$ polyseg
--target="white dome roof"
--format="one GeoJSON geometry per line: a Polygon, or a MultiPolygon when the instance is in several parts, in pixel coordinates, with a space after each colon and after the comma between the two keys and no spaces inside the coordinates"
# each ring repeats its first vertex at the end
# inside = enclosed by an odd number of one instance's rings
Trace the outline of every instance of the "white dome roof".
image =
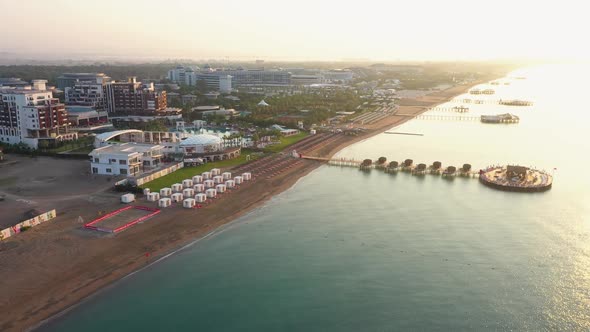
{"type": "Polygon", "coordinates": [[[202,134],[198,135],[195,135],[191,136],[180,142],[181,147],[182,146],[191,145],[205,145],[218,144],[222,143],[222,139],[216,136],[208,134],[202,134]]]}

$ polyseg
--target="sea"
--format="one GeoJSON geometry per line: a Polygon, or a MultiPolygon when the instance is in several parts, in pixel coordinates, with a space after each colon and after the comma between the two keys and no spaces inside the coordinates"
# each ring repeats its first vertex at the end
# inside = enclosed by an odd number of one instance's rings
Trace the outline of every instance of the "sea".
{"type": "Polygon", "coordinates": [[[438,160],[445,166],[471,164],[474,170],[497,164],[517,164],[547,171],[554,176],[553,189],[542,193],[513,193],[491,189],[470,178],[445,179],[434,175],[389,174],[376,170],[366,172],[350,167],[322,166],[298,181],[293,187],[272,199],[268,203],[160,261],[116,283],[42,327],[38,331],[476,331],[590,331],[590,126],[590,110],[586,101],[590,67],[570,65],[547,65],[523,68],[478,89],[494,88],[495,95],[462,95],[426,114],[457,115],[447,109],[462,105],[471,109],[465,115],[512,113],[520,118],[519,124],[484,124],[478,121],[415,119],[388,131],[419,135],[380,134],[339,151],[337,157],[358,159],[386,157],[388,161],[409,159],[429,165],[438,160]],[[517,99],[534,101],[531,107],[503,106],[497,100],[517,99]],[[463,99],[486,100],[478,104],[463,99]]]}

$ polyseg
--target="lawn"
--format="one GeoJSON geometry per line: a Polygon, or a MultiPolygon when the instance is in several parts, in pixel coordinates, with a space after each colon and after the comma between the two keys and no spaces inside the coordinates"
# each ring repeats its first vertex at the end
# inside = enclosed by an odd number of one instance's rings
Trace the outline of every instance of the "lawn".
{"type": "Polygon", "coordinates": [[[285,148],[293,144],[294,144],[308,136],[309,134],[305,132],[299,132],[301,133],[291,136],[285,137],[281,137],[280,139],[281,143],[268,146],[265,150],[265,151],[272,152],[279,152],[283,150],[285,148]]]}
{"type": "Polygon", "coordinates": [[[78,154],[88,154],[94,150],[94,146],[90,145],[88,146],[79,148],[69,151],[69,153],[78,154]]]}
{"type": "Polygon", "coordinates": [[[227,168],[239,165],[247,162],[247,155],[252,152],[243,148],[241,155],[237,158],[214,162],[210,162],[196,167],[185,167],[165,176],[159,178],[142,185],[142,188],[150,188],[152,192],[159,192],[160,188],[169,187],[175,183],[181,183],[185,179],[191,179],[193,176],[198,175],[213,168],[227,168]]]}

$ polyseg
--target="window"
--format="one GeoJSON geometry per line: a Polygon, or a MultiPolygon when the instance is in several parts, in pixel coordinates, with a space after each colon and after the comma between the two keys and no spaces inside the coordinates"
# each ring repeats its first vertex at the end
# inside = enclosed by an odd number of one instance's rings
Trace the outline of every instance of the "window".
{"type": "Polygon", "coordinates": [[[128,174],[127,170],[125,169],[120,169],[120,174],[124,174],[124,175],[128,174]]]}
{"type": "Polygon", "coordinates": [[[108,161],[115,163],[118,161],[115,159],[111,159],[108,161]]]}
{"type": "Polygon", "coordinates": [[[127,161],[125,160],[119,160],[119,164],[122,165],[126,165],[127,163],[127,161]]]}
{"type": "Polygon", "coordinates": [[[98,168],[94,167],[92,169],[92,173],[95,174],[99,173],[98,172],[98,168]]]}
{"type": "Polygon", "coordinates": [[[113,171],[109,168],[106,168],[106,173],[110,173],[113,171]]]}
{"type": "Polygon", "coordinates": [[[94,162],[97,163],[99,163],[99,158],[94,158],[94,162]]]}

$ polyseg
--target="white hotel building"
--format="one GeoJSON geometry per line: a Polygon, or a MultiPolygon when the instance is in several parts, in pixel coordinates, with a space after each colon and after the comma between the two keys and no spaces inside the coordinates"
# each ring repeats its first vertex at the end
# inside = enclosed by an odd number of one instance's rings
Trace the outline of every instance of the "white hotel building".
{"type": "Polygon", "coordinates": [[[159,165],[163,156],[163,146],[159,145],[128,143],[122,144],[115,144],[102,147],[95,149],[89,154],[91,163],[91,173],[103,175],[127,175],[134,176],[140,173],[151,170],[159,165]]]}
{"type": "Polygon", "coordinates": [[[37,148],[39,141],[44,140],[50,143],[57,141],[77,139],[77,133],[69,131],[69,124],[65,107],[57,98],[53,98],[52,92],[46,89],[46,80],[34,80],[32,86],[26,87],[0,87],[0,142],[11,144],[24,143],[33,148],[37,148]]]}

